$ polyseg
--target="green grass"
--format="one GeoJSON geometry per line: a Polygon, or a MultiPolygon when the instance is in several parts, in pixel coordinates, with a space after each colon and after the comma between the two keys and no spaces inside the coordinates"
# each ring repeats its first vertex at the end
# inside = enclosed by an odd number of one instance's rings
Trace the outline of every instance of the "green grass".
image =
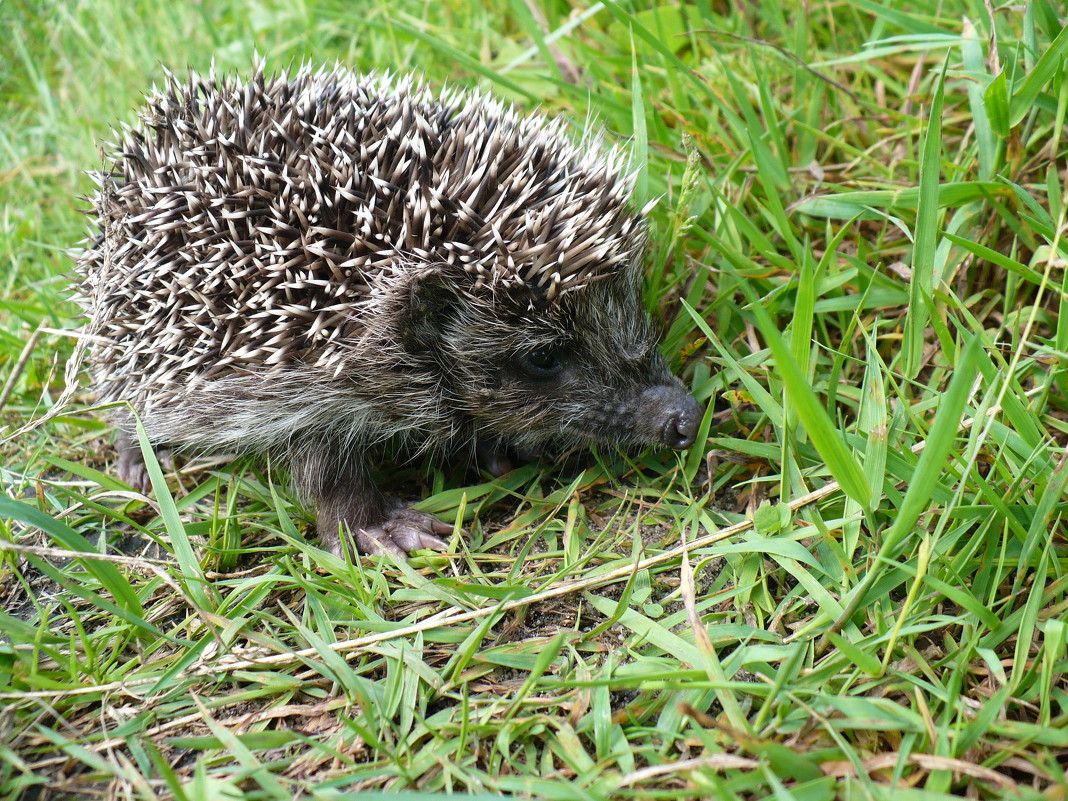
{"type": "Polygon", "coordinates": [[[976,0],[836,3],[637,3],[255,0],[0,3],[0,422],[0,640],[0,798],[333,799],[378,790],[569,799],[1065,798],[1068,730],[1068,503],[1068,297],[1065,293],[1068,45],[1063,8],[1044,0],[994,8],[976,0]],[[422,72],[430,82],[469,84],[582,125],[590,117],[636,153],[639,205],[653,199],[649,299],[665,322],[664,350],[710,412],[699,444],[686,454],[600,455],[584,468],[529,464],[492,483],[431,464],[391,469],[384,482],[467,531],[446,555],[342,564],[306,538],[311,520],[268,464],[192,461],[148,499],[113,479],[109,431],[84,382],[61,404],[78,321],[65,295],[68,249],[85,234],[84,196],[110,125],[133,120],[140,95],[170,67],[247,71],[257,51],[276,69],[304,60],[422,72]]]}

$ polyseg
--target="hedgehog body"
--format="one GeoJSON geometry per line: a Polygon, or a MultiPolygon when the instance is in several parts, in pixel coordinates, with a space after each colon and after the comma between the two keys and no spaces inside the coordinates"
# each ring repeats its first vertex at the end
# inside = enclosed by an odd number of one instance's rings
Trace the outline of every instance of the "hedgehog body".
{"type": "MultiPolygon", "coordinates": [[[[390,502],[367,476],[367,457],[388,440],[410,447],[442,449],[476,441],[492,467],[506,469],[505,449],[583,442],[654,443],[683,448],[693,440],[701,411],[662,361],[640,296],[643,218],[630,208],[630,185],[621,156],[589,135],[577,142],[544,116],[523,117],[483,95],[453,90],[436,96],[417,80],[357,75],[339,68],[268,77],[260,67],[248,81],[192,76],[151,94],[138,126],[121,131],[93,201],[99,234],[79,256],[79,293],[95,342],[93,362],[99,401],[128,401],[157,446],[271,454],[288,462],[301,495],[318,507],[320,534],[336,552],[352,542],[362,552],[441,546],[442,524],[390,502]]],[[[120,473],[143,484],[128,418],[120,417],[120,473]]]]}

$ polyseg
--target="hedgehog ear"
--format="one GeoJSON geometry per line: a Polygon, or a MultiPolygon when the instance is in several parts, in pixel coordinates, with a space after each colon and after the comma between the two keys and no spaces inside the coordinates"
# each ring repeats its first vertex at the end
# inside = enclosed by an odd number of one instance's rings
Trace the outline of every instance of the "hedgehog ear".
{"type": "Polygon", "coordinates": [[[436,350],[443,337],[448,322],[457,312],[460,300],[455,278],[439,272],[427,272],[413,278],[406,287],[403,297],[399,323],[400,337],[405,349],[412,353],[424,353],[436,350]]]}

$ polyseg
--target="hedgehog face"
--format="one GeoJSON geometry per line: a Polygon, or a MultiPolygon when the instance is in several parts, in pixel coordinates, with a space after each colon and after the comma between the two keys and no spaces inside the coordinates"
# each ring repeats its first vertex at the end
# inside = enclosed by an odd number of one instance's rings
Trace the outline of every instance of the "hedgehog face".
{"type": "Polygon", "coordinates": [[[491,439],[521,448],[599,442],[610,444],[685,447],[692,443],[701,414],[695,401],[670,372],[660,354],[634,278],[622,273],[563,294],[555,303],[539,305],[526,291],[495,292],[484,297],[463,293],[444,299],[445,285],[423,288],[416,306],[425,336],[421,342],[456,413],[464,418],[463,429],[472,430],[478,440],[491,439]]]}

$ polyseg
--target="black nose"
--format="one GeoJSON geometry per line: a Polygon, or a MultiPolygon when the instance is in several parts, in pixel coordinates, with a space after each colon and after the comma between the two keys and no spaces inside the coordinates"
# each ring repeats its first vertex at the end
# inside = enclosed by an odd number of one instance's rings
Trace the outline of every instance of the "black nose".
{"type": "Polygon", "coordinates": [[[662,438],[663,444],[671,448],[679,450],[687,448],[694,444],[702,416],[702,410],[692,395],[688,394],[678,400],[677,404],[669,411],[667,420],[663,429],[662,438]]]}
{"type": "Polygon", "coordinates": [[[701,407],[690,393],[685,390],[681,384],[661,384],[648,388],[641,394],[642,417],[648,421],[646,430],[650,440],[674,449],[686,449],[694,443],[703,414],[701,407]]]}

